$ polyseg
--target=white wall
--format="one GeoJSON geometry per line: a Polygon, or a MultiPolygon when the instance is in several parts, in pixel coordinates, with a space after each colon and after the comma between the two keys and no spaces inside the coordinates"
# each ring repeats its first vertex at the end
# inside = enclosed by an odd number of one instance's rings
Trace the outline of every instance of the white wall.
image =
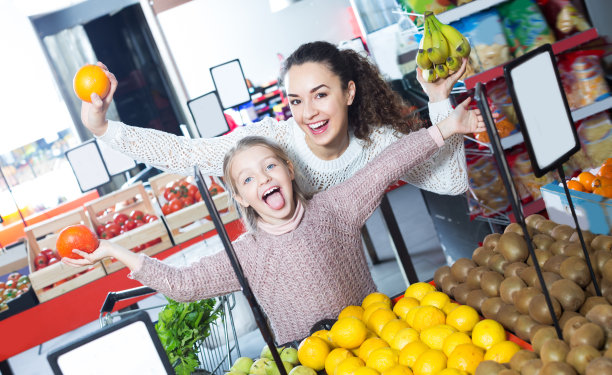
{"type": "Polygon", "coordinates": [[[287,57],[300,45],[308,41],[324,40],[334,43],[355,38],[351,17],[349,0],[303,0],[275,13],[271,13],[268,0],[195,0],[159,14],[158,19],[187,90],[189,98],[194,98],[215,89],[208,68],[239,57],[245,75],[256,85],[261,85],[277,78],[280,64],[277,52],[287,57]]]}

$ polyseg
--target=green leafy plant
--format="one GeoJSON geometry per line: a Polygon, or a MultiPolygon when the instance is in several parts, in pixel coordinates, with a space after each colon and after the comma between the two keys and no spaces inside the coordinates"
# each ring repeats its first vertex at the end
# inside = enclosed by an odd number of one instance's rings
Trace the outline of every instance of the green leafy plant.
{"type": "Polygon", "coordinates": [[[155,328],[162,344],[177,375],[187,375],[192,373],[200,364],[197,352],[203,340],[210,335],[210,324],[222,315],[221,309],[215,310],[216,299],[209,299],[186,303],[180,303],[166,297],[168,304],[160,311],[158,321],[155,328]]]}

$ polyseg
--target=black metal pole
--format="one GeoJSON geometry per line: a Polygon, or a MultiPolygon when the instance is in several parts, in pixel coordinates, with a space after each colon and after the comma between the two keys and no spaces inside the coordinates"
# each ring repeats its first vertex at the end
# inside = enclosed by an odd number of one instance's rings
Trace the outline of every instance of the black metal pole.
{"type": "Polygon", "coordinates": [[[243,292],[251,308],[257,324],[278,368],[280,375],[288,375],[276,347],[271,330],[268,325],[263,312],[255,297],[245,276],[224,226],[202,175],[197,166],[194,167],[195,180],[201,195],[204,201],[220,238],[223,244],[228,257],[240,284],[243,292]]]}
{"type": "Polygon", "coordinates": [[[486,99],[486,90],[483,84],[479,82],[476,85],[476,101],[483,117],[492,148],[494,156],[500,170],[500,174],[502,178],[516,221],[521,226],[525,240],[537,274],[541,287],[559,339],[563,339],[562,332],[558,319],[554,311],[551,298],[540,268],[524,218],[517,191],[514,185],[508,165],[498,133],[486,99]],[[485,100],[480,100],[478,93],[482,92],[485,100]]]}

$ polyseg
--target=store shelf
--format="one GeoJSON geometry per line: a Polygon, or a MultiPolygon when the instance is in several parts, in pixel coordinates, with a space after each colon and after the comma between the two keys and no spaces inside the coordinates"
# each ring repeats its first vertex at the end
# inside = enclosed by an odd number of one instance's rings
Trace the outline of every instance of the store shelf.
{"type": "MultiPolygon", "coordinates": [[[[552,47],[555,54],[561,53],[588,42],[597,38],[598,34],[595,28],[593,28],[574,35],[554,43],[552,47]]],[[[500,77],[504,75],[503,66],[506,64],[503,64],[493,68],[469,77],[464,80],[464,83],[467,90],[473,89],[477,82],[485,83],[500,77]]],[[[470,2],[466,5],[472,4],[470,2]]]]}
{"type": "Polygon", "coordinates": [[[509,149],[519,144],[523,143],[524,139],[522,134],[521,132],[517,132],[501,139],[501,143],[504,150],[509,149]]]}
{"type": "Polygon", "coordinates": [[[462,18],[479,12],[507,1],[508,0],[475,0],[471,2],[444,12],[436,15],[436,16],[441,22],[446,24],[457,21],[462,18]]]}
{"type": "MultiPolygon", "coordinates": [[[[533,214],[539,213],[545,210],[546,206],[544,200],[540,198],[524,205],[523,206],[523,216],[526,217],[533,214]]],[[[516,222],[516,218],[511,210],[508,215],[511,222],[516,222]]]]}
{"type": "Polygon", "coordinates": [[[604,99],[591,104],[581,108],[575,110],[571,113],[573,121],[576,122],[598,113],[602,112],[608,109],[612,108],[612,96],[611,96],[604,99]]]}

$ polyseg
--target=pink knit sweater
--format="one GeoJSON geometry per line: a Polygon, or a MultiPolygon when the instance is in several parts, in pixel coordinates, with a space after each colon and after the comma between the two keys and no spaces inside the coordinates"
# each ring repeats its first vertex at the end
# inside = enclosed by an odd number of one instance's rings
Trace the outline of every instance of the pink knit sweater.
{"type": "MultiPolygon", "coordinates": [[[[258,302],[267,316],[278,344],[305,338],[314,323],[327,318],[335,318],[344,306],[359,305],[364,297],[376,290],[362,247],[360,229],[379,204],[387,186],[396,181],[410,169],[430,157],[438,148],[428,131],[424,129],[405,136],[393,144],[348,180],[317,194],[306,204],[304,216],[295,231],[280,235],[274,235],[260,230],[244,234],[233,243],[239,261],[258,302]]],[[[132,273],[132,277],[177,301],[192,301],[226,294],[240,290],[240,286],[226,254],[222,251],[186,267],[175,267],[143,255],[141,266],[132,273]]]]}

